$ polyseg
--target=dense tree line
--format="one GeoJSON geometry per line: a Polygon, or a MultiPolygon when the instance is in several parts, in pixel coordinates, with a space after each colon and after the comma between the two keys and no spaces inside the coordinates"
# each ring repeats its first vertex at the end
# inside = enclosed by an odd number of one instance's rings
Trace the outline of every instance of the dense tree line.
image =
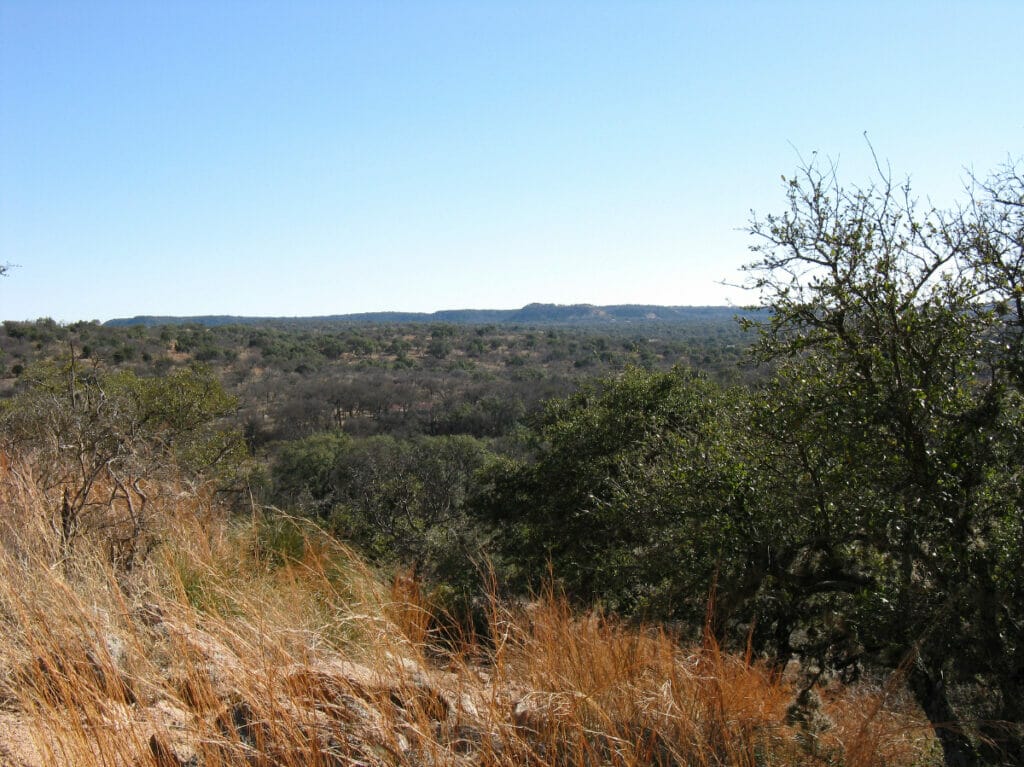
{"type": "Polygon", "coordinates": [[[24,384],[20,377],[38,361],[74,356],[85,367],[101,370],[124,369],[142,376],[162,374],[198,363],[208,366],[241,403],[238,419],[254,449],[275,441],[297,439],[322,430],[339,429],[354,435],[467,434],[481,438],[507,435],[544,399],[570,392],[580,380],[633,365],[662,370],[680,362],[700,367],[719,377],[735,377],[746,341],[734,322],[717,321],[693,325],[651,323],[606,330],[585,327],[428,324],[376,324],[356,323],[233,325],[104,326],[91,321],[62,325],[46,318],[32,322],[5,321],[0,336],[0,396],[8,396],[24,384]]]}

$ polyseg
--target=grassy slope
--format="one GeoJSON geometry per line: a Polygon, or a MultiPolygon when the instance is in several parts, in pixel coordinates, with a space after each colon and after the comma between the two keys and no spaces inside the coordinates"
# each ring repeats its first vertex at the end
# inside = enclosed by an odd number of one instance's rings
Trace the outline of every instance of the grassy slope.
{"type": "Polygon", "coordinates": [[[185,487],[148,487],[147,555],[128,570],[111,566],[105,533],[125,509],[98,509],[70,551],[60,545],[51,522],[57,499],[43,497],[33,481],[30,463],[3,458],[0,475],[0,764],[45,765],[463,765],[665,765],[924,764],[936,760],[928,727],[904,701],[897,686],[831,687],[800,716],[792,716],[796,680],[775,678],[756,662],[719,651],[714,645],[683,647],[658,627],[628,627],[598,615],[576,615],[552,592],[527,606],[490,605],[490,643],[467,638],[458,649],[441,649],[430,632],[436,623],[414,584],[401,580],[386,586],[344,546],[295,521],[271,520],[256,509],[248,520],[232,519],[213,499],[185,487]]]}

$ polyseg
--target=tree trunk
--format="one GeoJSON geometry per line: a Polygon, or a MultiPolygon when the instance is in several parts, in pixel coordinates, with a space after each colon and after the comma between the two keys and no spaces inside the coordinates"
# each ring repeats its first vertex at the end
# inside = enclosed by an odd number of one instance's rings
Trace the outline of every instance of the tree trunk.
{"type": "Polygon", "coordinates": [[[943,750],[944,763],[946,767],[975,767],[980,764],[975,747],[961,729],[959,719],[949,702],[940,668],[927,664],[920,657],[915,660],[908,676],[909,687],[931,724],[943,750]]]}
{"type": "Polygon", "coordinates": [[[1002,702],[997,719],[985,723],[979,728],[987,742],[983,741],[980,748],[983,759],[989,764],[1024,765],[1024,669],[1019,669],[1014,673],[1004,673],[999,681],[1002,702]]]}

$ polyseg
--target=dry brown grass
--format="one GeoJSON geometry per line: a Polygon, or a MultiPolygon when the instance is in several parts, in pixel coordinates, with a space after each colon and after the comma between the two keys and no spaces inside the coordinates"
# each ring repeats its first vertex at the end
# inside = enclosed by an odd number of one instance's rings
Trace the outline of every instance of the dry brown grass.
{"type": "Polygon", "coordinates": [[[113,566],[100,535],[76,548],[73,561],[61,561],[52,521],[53,503],[35,488],[28,467],[16,465],[0,476],[0,763],[20,765],[204,765],[494,765],[666,765],[925,764],[932,744],[921,721],[893,688],[826,689],[822,711],[832,725],[816,733],[785,723],[796,689],[755,662],[720,651],[712,642],[688,648],[657,627],[630,627],[598,614],[576,615],[554,591],[525,606],[491,605],[490,643],[468,640],[460,651],[433,646],[431,612],[415,584],[402,578],[386,586],[345,547],[300,521],[231,518],[216,502],[197,492],[152,493],[152,554],[129,572],[113,566]]]}

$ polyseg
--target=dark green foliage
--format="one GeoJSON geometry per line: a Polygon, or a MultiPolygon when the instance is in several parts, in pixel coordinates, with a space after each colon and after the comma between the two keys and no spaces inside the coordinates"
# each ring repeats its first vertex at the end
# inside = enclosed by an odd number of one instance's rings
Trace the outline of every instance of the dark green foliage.
{"type": "Polygon", "coordinates": [[[507,394],[501,397],[500,393],[482,396],[478,399],[470,397],[446,410],[431,427],[431,431],[436,434],[463,434],[479,437],[495,437],[510,433],[525,414],[525,405],[517,394],[507,394]]]}
{"type": "Polygon", "coordinates": [[[352,442],[351,438],[341,432],[322,432],[283,445],[277,452],[272,472],[276,502],[322,517],[328,514],[334,499],[334,475],[335,467],[352,442]]]}
{"type": "Polygon", "coordinates": [[[429,355],[437,359],[444,359],[451,353],[453,348],[451,343],[443,336],[432,338],[427,349],[429,355]]]}
{"type": "Polygon", "coordinates": [[[658,374],[631,368],[618,378],[599,381],[564,400],[553,400],[531,424],[528,437],[530,457],[522,462],[507,461],[490,469],[486,491],[477,502],[477,512],[500,528],[505,557],[515,564],[522,585],[537,586],[550,565],[571,596],[585,603],[598,599],[611,609],[660,617],[696,619],[702,612],[715,572],[724,566],[723,579],[733,577],[729,560],[737,545],[737,536],[748,527],[741,456],[732,449],[735,421],[745,407],[739,393],[726,391],[696,374],[680,369],[658,374]]]}
{"type": "Polygon", "coordinates": [[[357,443],[336,463],[334,477],[336,500],[331,523],[339,531],[358,542],[378,560],[407,563],[417,571],[436,566],[443,567],[451,549],[459,547],[458,537],[465,532],[465,504],[476,472],[487,459],[487,451],[477,440],[467,437],[421,437],[405,442],[389,437],[373,437],[357,443]]]}
{"type": "Polygon", "coordinates": [[[471,559],[478,552],[479,532],[473,529],[466,515],[466,503],[478,470],[491,458],[482,442],[467,436],[421,437],[403,441],[384,435],[355,440],[338,433],[323,433],[285,446],[279,453],[272,472],[277,501],[319,516],[328,527],[382,564],[406,566],[435,583],[444,582],[464,590],[476,575],[471,559]]]}
{"type": "MultiPolygon", "coordinates": [[[[821,643],[837,662],[867,661],[892,666],[906,664],[911,689],[937,728],[949,765],[1023,758],[1024,622],[1021,598],[1023,544],[1020,434],[1024,424],[1019,393],[1013,389],[1018,317],[990,297],[1010,302],[1019,291],[1020,246],[1015,252],[991,223],[996,218],[1007,231],[1022,218],[1014,200],[978,199],[972,212],[951,214],[916,208],[907,188],[895,189],[886,178],[867,188],[842,189],[831,175],[810,167],[788,184],[788,210],[752,225],[759,242],[754,284],[774,313],[761,327],[760,355],[780,366],[757,430],[775,445],[761,474],[780,478],[775,506],[823,542],[817,549],[843,572],[859,574],[822,585],[821,643]],[[973,711],[956,703],[972,689],[985,689],[988,703],[973,711]],[[959,721],[984,736],[975,741],[946,725],[959,721]],[[1007,730],[996,722],[1018,722],[1007,730]]],[[[804,620],[814,615],[802,604],[804,620]]]]}

